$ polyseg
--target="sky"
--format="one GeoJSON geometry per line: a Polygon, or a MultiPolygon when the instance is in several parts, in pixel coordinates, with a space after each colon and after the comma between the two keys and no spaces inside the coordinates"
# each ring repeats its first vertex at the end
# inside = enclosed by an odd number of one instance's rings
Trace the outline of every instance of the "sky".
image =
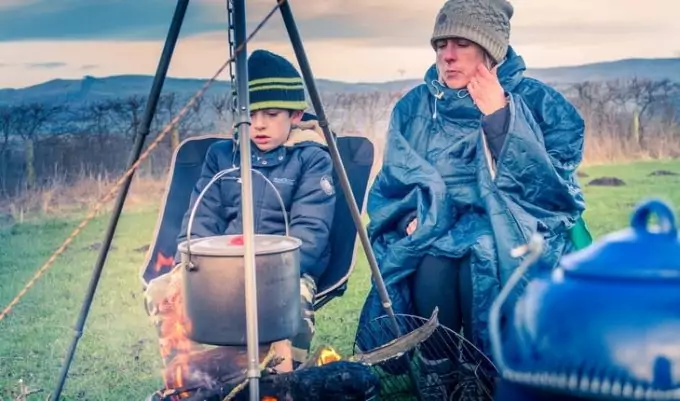
{"type": "MultiPolygon", "coordinates": [[[[0,88],[22,88],[57,78],[78,79],[86,75],[98,77],[127,74],[154,74],[176,3],[172,0],[0,0],[0,88]]],[[[405,78],[420,78],[435,59],[429,41],[437,11],[443,4],[443,0],[291,0],[291,6],[315,77],[350,82],[380,82],[405,78]]],[[[511,43],[531,68],[573,65],[627,58],[680,57],[680,25],[677,21],[680,2],[676,0],[511,0],[515,10],[512,20],[511,43]]],[[[191,0],[169,71],[169,76],[204,78],[211,77],[227,58],[226,0],[191,0]]],[[[248,51],[265,48],[289,57],[295,63],[293,50],[278,12],[248,45],[248,51]]],[[[274,0],[247,0],[247,32],[251,31],[275,4],[274,0]]]]}

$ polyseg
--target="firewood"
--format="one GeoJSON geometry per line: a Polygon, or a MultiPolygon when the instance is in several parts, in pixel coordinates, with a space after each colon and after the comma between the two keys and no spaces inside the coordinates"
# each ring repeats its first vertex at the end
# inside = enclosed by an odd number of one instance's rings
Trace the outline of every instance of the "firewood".
{"type": "MultiPolygon", "coordinates": [[[[243,347],[216,347],[192,352],[182,357],[174,358],[165,369],[168,383],[175,384],[182,383],[182,387],[190,388],[201,387],[212,387],[219,383],[235,383],[243,378],[248,366],[247,349],[243,347]],[[177,377],[180,373],[183,377],[177,377]]],[[[269,352],[269,347],[261,346],[259,350],[259,359],[263,360],[269,352]]],[[[270,363],[269,368],[274,364],[270,363]]],[[[279,363],[279,359],[274,362],[279,363]]]]}
{"type": "MultiPolygon", "coordinates": [[[[259,381],[259,392],[261,398],[268,397],[282,401],[300,400],[313,401],[341,401],[366,400],[368,395],[376,394],[379,390],[380,383],[378,377],[373,374],[371,368],[363,364],[344,361],[339,361],[316,367],[301,369],[288,373],[264,375],[259,381]]],[[[201,389],[183,401],[221,401],[230,393],[234,386],[223,386],[212,389],[201,389]]],[[[236,394],[232,401],[249,401],[249,384],[236,394]]],[[[158,397],[156,401],[167,401],[158,397]]]]}

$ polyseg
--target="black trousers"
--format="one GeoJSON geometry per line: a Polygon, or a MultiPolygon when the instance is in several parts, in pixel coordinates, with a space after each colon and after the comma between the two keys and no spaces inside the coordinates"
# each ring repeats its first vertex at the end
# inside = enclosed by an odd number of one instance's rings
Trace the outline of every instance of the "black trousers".
{"type": "MultiPolygon", "coordinates": [[[[471,326],[472,322],[472,290],[471,269],[469,257],[454,259],[426,255],[423,259],[412,277],[411,290],[416,315],[428,319],[436,306],[439,310],[438,315],[439,323],[458,333],[462,333],[467,340],[473,343],[471,326]]],[[[423,344],[422,350],[425,357],[432,359],[451,358],[457,356],[456,348],[452,337],[448,336],[438,329],[433,336],[423,344]]]]}

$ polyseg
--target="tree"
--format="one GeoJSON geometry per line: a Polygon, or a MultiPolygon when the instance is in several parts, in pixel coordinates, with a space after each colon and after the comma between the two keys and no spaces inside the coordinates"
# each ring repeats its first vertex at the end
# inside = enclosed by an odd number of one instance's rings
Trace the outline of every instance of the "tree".
{"type": "Polygon", "coordinates": [[[25,181],[27,188],[32,188],[36,185],[35,162],[34,156],[35,146],[35,142],[40,134],[42,134],[51,119],[55,117],[58,113],[65,110],[64,106],[49,105],[36,102],[21,104],[13,109],[15,134],[21,137],[24,141],[25,170],[26,172],[25,181]]]}

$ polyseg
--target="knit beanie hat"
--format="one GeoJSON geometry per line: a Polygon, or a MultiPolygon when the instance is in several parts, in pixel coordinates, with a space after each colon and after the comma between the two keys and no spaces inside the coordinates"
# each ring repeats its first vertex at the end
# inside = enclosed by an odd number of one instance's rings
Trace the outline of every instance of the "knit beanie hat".
{"type": "Polygon", "coordinates": [[[496,63],[500,62],[505,56],[509,45],[510,23],[514,10],[512,5],[506,0],[448,0],[437,14],[431,42],[433,49],[437,40],[455,37],[466,39],[474,42],[486,50],[496,63]]]}
{"type": "Polygon", "coordinates": [[[289,61],[282,57],[266,50],[257,50],[252,52],[248,60],[248,70],[250,107],[251,111],[273,108],[296,110],[305,110],[308,106],[306,100],[303,79],[296,69],[289,61]]]}

